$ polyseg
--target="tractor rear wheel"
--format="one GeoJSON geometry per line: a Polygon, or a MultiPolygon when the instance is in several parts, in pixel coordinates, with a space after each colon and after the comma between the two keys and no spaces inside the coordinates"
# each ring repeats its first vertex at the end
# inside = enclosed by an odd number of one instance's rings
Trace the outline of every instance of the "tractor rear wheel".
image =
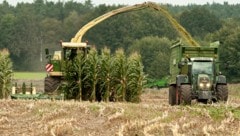
{"type": "Polygon", "coordinates": [[[217,93],[216,91],[217,96],[217,100],[220,101],[226,102],[228,99],[228,90],[227,85],[217,85],[217,89],[216,87],[217,93]]]}
{"type": "Polygon", "coordinates": [[[169,103],[171,106],[176,105],[176,87],[174,86],[170,86],[169,89],[169,103]]]}
{"type": "Polygon", "coordinates": [[[51,93],[58,89],[59,85],[60,87],[61,79],[58,77],[46,77],[44,83],[44,92],[49,93],[51,93]]]}
{"type": "Polygon", "coordinates": [[[189,85],[181,85],[180,88],[180,104],[189,105],[191,104],[192,97],[191,90],[191,86],[189,85]]]}

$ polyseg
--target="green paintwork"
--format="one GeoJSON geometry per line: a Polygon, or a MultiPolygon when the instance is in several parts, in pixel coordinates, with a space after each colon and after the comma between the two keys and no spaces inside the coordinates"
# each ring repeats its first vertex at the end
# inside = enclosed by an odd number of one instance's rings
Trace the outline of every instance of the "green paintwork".
{"type": "Polygon", "coordinates": [[[58,72],[62,70],[61,69],[60,60],[51,60],[51,64],[53,65],[53,70],[54,72],[58,72]]]}
{"type": "Polygon", "coordinates": [[[165,77],[161,79],[147,79],[147,83],[145,87],[148,88],[163,88],[168,86],[168,79],[169,78],[165,77]]]}
{"type": "MultiPolygon", "coordinates": [[[[213,58],[215,62],[217,62],[218,62],[219,55],[218,52],[218,45],[206,46],[195,47],[189,46],[184,46],[181,42],[177,43],[171,47],[170,66],[170,75],[169,84],[176,84],[176,76],[180,74],[185,74],[187,75],[189,71],[189,66],[184,64],[180,70],[178,67],[179,62],[187,62],[188,57],[189,58],[198,57],[204,57],[213,58]]],[[[215,63],[215,72],[216,74],[219,70],[219,65],[216,63],[215,63]]]]}

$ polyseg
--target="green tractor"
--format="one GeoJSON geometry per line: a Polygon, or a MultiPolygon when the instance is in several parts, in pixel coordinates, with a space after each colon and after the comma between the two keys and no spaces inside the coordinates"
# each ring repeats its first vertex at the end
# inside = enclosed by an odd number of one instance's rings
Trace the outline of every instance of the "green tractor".
{"type": "Polygon", "coordinates": [[[202,102],[204,103],[221,101],[226,102],[228,98],[228,91],[226,78],[219,70],[219,62],[218,57],[219,59],[218,45],[215,44],[210,46],[193,47],[191,46],[183,46],[180,41],[171,47],[170,67],[169,100],[169,104],[172,105],[187,104],[191,104],[192,99],[196,99],[198,102],[202,102]]]}
{"type": "Polygon", "coordinates": [[[70,61],[74,59],[77,55],[78,53],[82,53],[82,52],[86,55],[90,47],[87,43],[77,43],[61,42],[62,50],[63,51],[54,51],[54,54],[52,55],[49,54],[49,50],[47,49],[45,49],[46,55],[47,60],[48,58],[48,62],[45,67],[47,72],[48,72],[47,77],[45,77],[44,84],[44,92],[47,93],[52,93],[56,91],[60,87],[61,83],[63,80],[64,73],[64,69],[63,62],[66,61],[70,61]]]}

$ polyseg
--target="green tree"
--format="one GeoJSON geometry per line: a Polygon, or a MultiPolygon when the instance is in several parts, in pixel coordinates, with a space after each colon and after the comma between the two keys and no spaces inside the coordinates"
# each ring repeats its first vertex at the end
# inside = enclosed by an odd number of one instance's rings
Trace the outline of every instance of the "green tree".
{"type": "Polygon", "coordinates": [[[211,41],[215,41],[219,40],[221,44],[219,49],[220,51],[220,67],[222,71],[222,73],[226,75],[228,79],[228,81],[237,82],[239,82],[240,81],[238,77],[240,76],[240,69],[239,71],[240,61],[239,63],[240,54],[239,50],[240,50],[239,46],[240,38],[240,20],[236,19],[229,19],[229,20],[225,22],[223,27],[218,31],[214,33],[207,36],[206,39],[206,40],[211,41]]]}
{"type": "MultiPolygon", "coordinates": [[[[41,52],[37,54],[40,54],[39,58],[43,56],[44,49],[47,48],[52,51],[61,50],[61,46],[59,44],[60,41],[64,39],[60,39],[62,38],[64,34],[64,30],[62,28],[62,22],[54,18],[46,18],[39,22],[40,32],[39,30],[39,35],[40,36],[36,37],[36,41],[35,45],[38,46],[33,49],[41,52]]],[[[43,63],[42,64],[46,63],[47,60],[46,59],[42,59],[43,62],[38,62],[39,64],[43,63]]]]}
{"type": "Polygon", "coordinates": [[[193,9],[189,11],[189,10],[183,12],[179,17],[180,22],[194,37],[199,37],[202,39],[204,38],[206,34],[211,33],[220,29],[221,27],[221,23],[220,19],[215,16],[215,15],[205,8],[203,7],[197,7],[193,9]]]}
{"type": "Polygon", "coordinates": [[[62,24],[59,20],[52,18],[46,18],[42,20],[39,25],[40,25],[41,30],[40,33],[42,35],[38,36],[43,39],[46,44],[49,43],[47,44],[52,43],[50,44],[56,43],[61,39],[63,31],[62,28],[62,24]]]}
{"type": "Polygon", "coordinates": [[[64,35],[65,38],[62,40],[70,41],[75,35],[81,27],[80,28],[81,20],[82,18],[80,17],[76,11],[73,11],[68,14],[70,15],[65,18],[63,23],[64,35]]]}
{"type": "Polygon", "coordinates": [[[0,47],[3,48],[8,48],[12,51],[15,51],[14,47],[15,41],[14,43],[15,37],[14,39],[15,33],[15,32],[16,18],[13,14],[6,14],[2,16],[0,20],[0,31],[1,29],[0,37],[0,47]]]}
{"type": "Polygon", "coordinates": [[[2,1],[4,2],[0,3],[0,17],[4,16],[6,14],[13,14],[14,12],[14,7],[9,4],[6,0],[4,0],[2,1]]]}
{"type": "Polygon", "coordinates": [[[137,51],[142,56],[142,60],[144,67],[144,72],[148,74],[148,77],[158,79],[160,79],[169,74],[169,63],[170,51],[171,41],[167,38],[152,37],[150,36],[151,37],[146,37],[139,40],[136,40],[130,48],[129,48],[128,52],[132,52],[137,51]]]}
{"type": "Polygon", "coordinates": [[[11,57],[14,62],[14,69],[16,70],[27,71],[25,70],[37,71],[41,69],[40,56],[40,42],[38,37],[42,36],[39,30],[39,17],[34,14],[34,10],[32,6],[28,5],[21,4],[17,6],[16,13],[16,24],[14,28],[15,28],[15,34],[14,39],[15,37],[14,44],[15,42],[14,48],[15,46],[17,52],[11,54],[11,57]]]}
{"type": "MultiPolygon", "coordinates": [[[[167,37],[170,39],[175,39],[177,35],[176,31],[168,21],[161,13],[151,9],[147,9],[143,10],[131,12],[128,12],[114,16],[95,26],[91,29],[89,31],[84,37],[84,39],[88,39],[88,41],[92,41],[91,42],[96,44],[98,48],[102,48],[105,46],[109,46],[110,49],[114,51],[119,48],[123,48],[126,50],[136,39],[140,39],[147,36],[160,36],[167,37]]],[[[96,12],[98,13],[93,12],[91,16],[95,16],[99,14],[100,13],[107,13],[112,7],[107,8],[109,7],[102,5],[98,7],[96,7],[96,12]]],[[[120,7],[116,7],[113,9],[118,8],[120,7]]]]}

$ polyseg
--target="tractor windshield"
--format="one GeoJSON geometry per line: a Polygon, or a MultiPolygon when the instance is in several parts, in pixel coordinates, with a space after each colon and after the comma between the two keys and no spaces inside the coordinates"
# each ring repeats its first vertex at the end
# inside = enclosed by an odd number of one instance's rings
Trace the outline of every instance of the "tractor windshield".
{"type": "Polygon", "coordinates": [[[193,62],[192,67],[192,73],[193,75],[198,74],[205,74],[212,75],[213,73],[213,62],[193,62]]]}

